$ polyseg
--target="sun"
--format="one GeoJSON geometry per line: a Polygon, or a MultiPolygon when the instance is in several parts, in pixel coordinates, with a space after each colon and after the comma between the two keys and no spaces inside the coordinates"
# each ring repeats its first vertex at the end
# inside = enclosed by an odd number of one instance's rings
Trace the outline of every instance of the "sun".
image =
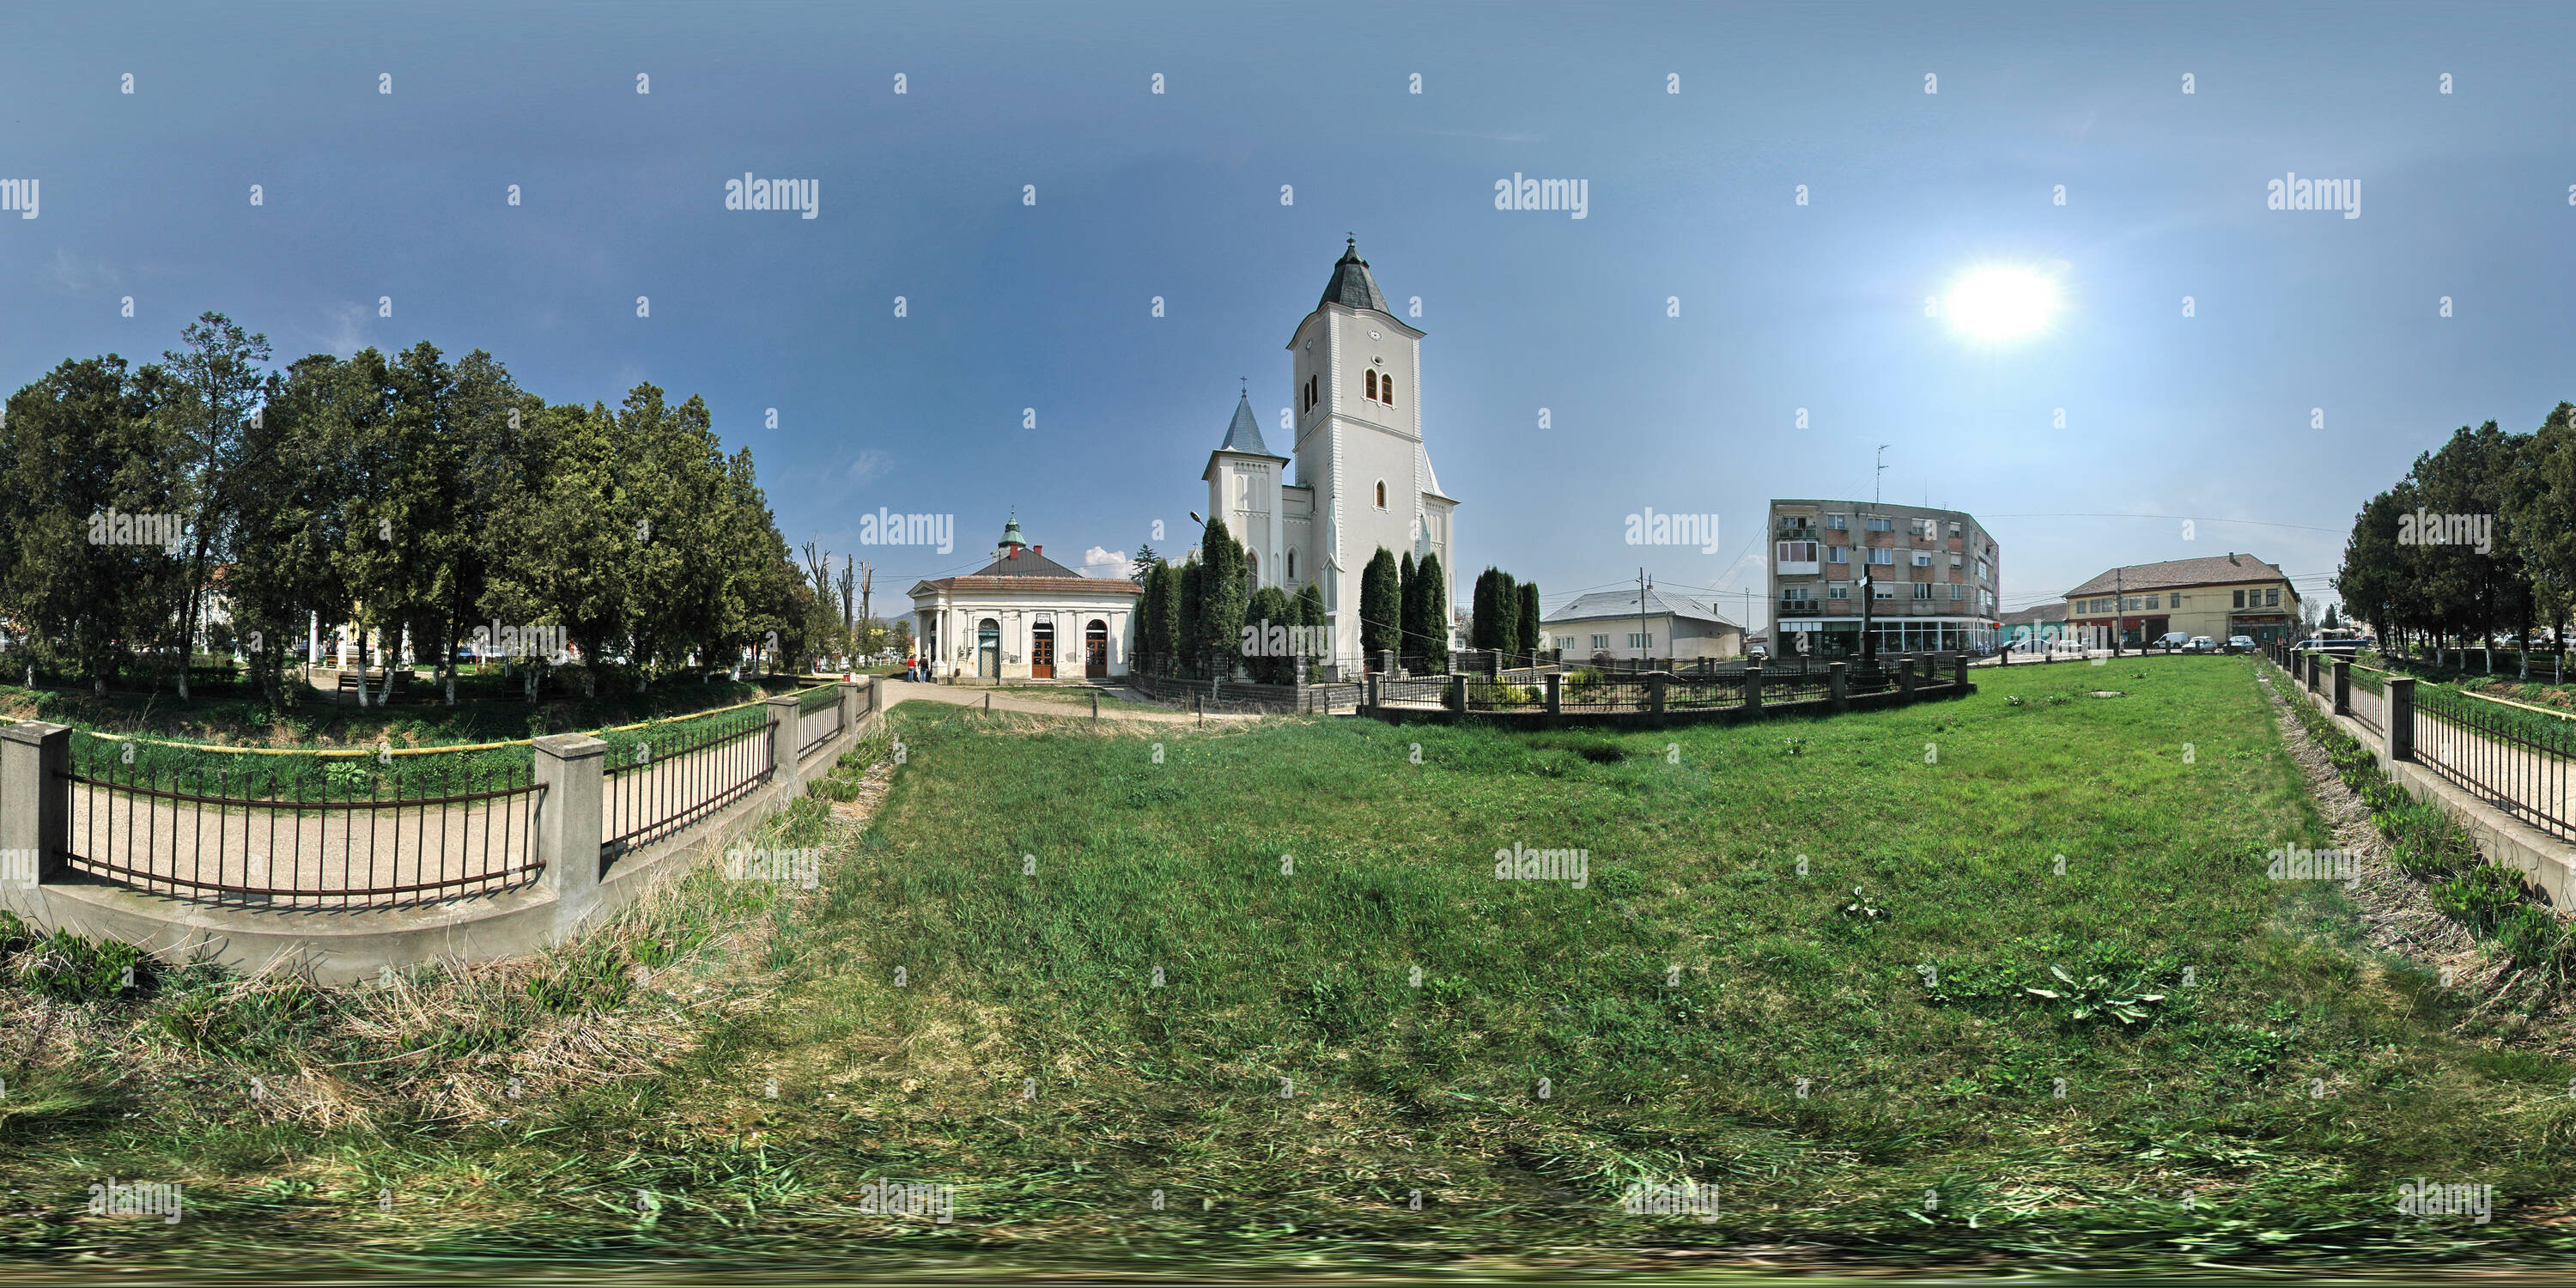
{"type": "Polygon", "coordinates": [[[1969,271],[1954,284],[1947,302],[1949,319],[1956,328],[1977,339],[1991,341],[2007,340],[2026,335],[2045,326],[2057,306],[2055,285],[2047,276],[2027,268],[1992,266],[1969,271]]]}

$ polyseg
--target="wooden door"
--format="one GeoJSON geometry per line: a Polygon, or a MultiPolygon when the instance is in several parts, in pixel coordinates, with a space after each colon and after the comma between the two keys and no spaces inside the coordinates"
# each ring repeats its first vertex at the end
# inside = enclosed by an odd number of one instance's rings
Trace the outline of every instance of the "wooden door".
{"type": "Polygon", "coordinates": [[[1032,679],[1054,679],[1054,643],[1051,624],[1042,622],[1034,625],[1031,652],[1032,679]]]}
{"type": "Polygon", "coordinates": [[[1105,622],[1093,621],[1086,629],[1085,643],[1086,657],[1086,677],[1091,678],[1108,678],[1108,643],[1105,622]]]}

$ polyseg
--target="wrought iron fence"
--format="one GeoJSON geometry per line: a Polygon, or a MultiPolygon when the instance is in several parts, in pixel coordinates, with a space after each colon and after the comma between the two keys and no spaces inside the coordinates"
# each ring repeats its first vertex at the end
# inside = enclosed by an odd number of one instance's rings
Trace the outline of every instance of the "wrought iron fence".
{"type": "Polygon", "coordinates": [[[1387,704],[1439,705],[1445,702],[1450,683],[1446,675],[1412,677],[1385,676],[1380,679],[1380,701],[1387,704]]]}
{"type": "Polygon", "coordinates": [[[1706,710],[1740,706],[1744,705],[1745,681],[1741,673],[1734,675],[1676,676],[1666,681],[1664,703],[1666,710],[1706,710]]]}
{"type": "Polygon", "coordinates": [[[2348,666],[2348,706],[2351,717],[2385,739],[2387,718],[2385,710],[2385,679],[2390,673],[2355,665],[2348,666]]]}
{"type": "Polygon", "coordinates": [[[828,706],[817,709],[804,707],[801,702],[797,738],[799,760],[842,732],[842,706],[836,701],[828,706]]]}
{"type": "Polygon", "coordinates": [[[2414,699],[2413,757],[2495,807],[2556,836],[2576,840],[2576,802],[2570,802],[2571,760],[2576,760],[2576,722],[2527,708],[2444,689],[2419,687],[2414,699]]]}
{"type": "Polygon", "coordinates": [[[1543,679],[1536,683],[1507,679],[1489,679],[1478,676],[1469,676],[1466,685],[1466,706],[1471,711],[1539,710],[1545,707],[1545,692],[1543,679]]]}
{"type": "Polygon", "coordinates": [[[1650,682],[1645,676],[1592,672],[1578,672],[1560,681],[1560,710],[1569,711],[1647,710],[1650,702],[1650,682]]]}
{"type": "Polygon", "coordinates": [[[759,706],[686,727],[667,735],[612,748],[603,772],[604,820],[602,855],[612,859],[660,840],[725,807],[770,780],[775,772],[767,711],[759,706]]]}
{"type": "Polygon", "coordinates": [[[542,874],[533,828],[543,788],[525,766],[471,765],[459,759],[391,767],[369,759],[337,759],[319,783],[304,775],[124,763],[116,750],[72,753],[66,865],[111,882],[184,898],[276,907],[378,907],[437,901],[522,886],[542,874]]]}

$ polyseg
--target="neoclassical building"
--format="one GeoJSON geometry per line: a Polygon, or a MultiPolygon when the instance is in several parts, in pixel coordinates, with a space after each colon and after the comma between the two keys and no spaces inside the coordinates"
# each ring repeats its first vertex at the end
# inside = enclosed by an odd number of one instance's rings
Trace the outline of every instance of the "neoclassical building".
{"type": "Polygon", "coordinates": [[[1026,542],[1014,515],[1007,525],[990,564],[974,573],[918,582],[910,591],[925,655],[935,678],[969,677],[996,680],[1111,678],[1126,675],[1133,647],[1134,607],[1141,589],[1132,580],[1086,577],[1043,556],[1043,548],[1026,542]]]}
{"type": "Polygon", "coordinates": [[[1309,582],[1319,583],[1331,630],[1333,661],[1349,669],[1362,663],[1359,611],[1361,573],[1377,549],[1439,557],[1450,604],[1456,604],[1453,512],[1458,502],[1440,491],[1422,434],[1420,341],[1425,333],[1396,318],[1353,241],[1335,265],[1318,306],[1301,321],[1290,339],[1292,398],[1282,427],[1295,462],[1295,483],[1287,481],[1291,458],[1272,451],[1246,396],[1240,400],[1223,439],[1203,470],[1211,510],[1246,549],[1249,579],[1254,586],[1280,586],[1293,595],[1309,582]]]}

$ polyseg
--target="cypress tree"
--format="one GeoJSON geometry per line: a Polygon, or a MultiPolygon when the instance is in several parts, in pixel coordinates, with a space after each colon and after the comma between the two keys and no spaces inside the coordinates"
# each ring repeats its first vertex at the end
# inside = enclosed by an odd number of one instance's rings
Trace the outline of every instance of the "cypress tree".
{"type": "Polygon", "coordinates": [[[1433,673],[1445,673],[1449,666],[1449,611],[1442,565],[1435,554],[1426,554],[1417,572],[1420,619],[1425,625],[1422,644],[1423,670],[1433,673]]]}
{"type": "Polygon", "coordinates": [[[1421,654],[1421,639],[1424,628],[1420,614],[1418,570],[1411,552],[1402,553],[1399,564],[1399,622],[1400,630],[1399,655],[1408,669],[1419,670],[1418,661],[1421,654]]]}
{"type": "Polygon", "coordinates": [[[1242,547],[1232,538],[1222,519],[1211,519],[1205,530],[1201,595],[1204,648],[1212,658],[1216,678],[1231,678],[1241,655],[1240,633],[1249,596],[1246,561],[1242,547]]]}
{"type": "Polygon", "coordinates": [[[1330,647],[1318,643],[1326,623],[1327,615],[1318,583],[1310,581],[1298,593],[1295,603],[1297,625],[1308,629],[1310,646],[1303,651],[1311,668],[1325,656],[1330,647]]]}
{"type": "Polygon", "coordinates": [[[1401,588],[1395,555],[1380,546],[1364,568],[1361,586],[1361,638],[1367,666],[1375,667],[1379,653],[1399,648],[1398,636],[1401,626],[1401,588]]]}
{"type": "Polygon", "coordinates": [[[1177,650],[1173,661],[1175,675],[1200,676],[1206,660],[1202,635],[1204,620],[1202,608],[1202,587],[1204,579],[1204,564],[1196,559],[1183,566],[1178,575],[1177,611],[1174,627],[1177,650]]]}
{"type": "Polygon", "coordinates": [[[1519,649],[1525,655],[1541,648],[1543,635],[1540,624],[1539,593],[1535,583],[1520,583],[1519,588],[1518,622],[1519,649]]]}

